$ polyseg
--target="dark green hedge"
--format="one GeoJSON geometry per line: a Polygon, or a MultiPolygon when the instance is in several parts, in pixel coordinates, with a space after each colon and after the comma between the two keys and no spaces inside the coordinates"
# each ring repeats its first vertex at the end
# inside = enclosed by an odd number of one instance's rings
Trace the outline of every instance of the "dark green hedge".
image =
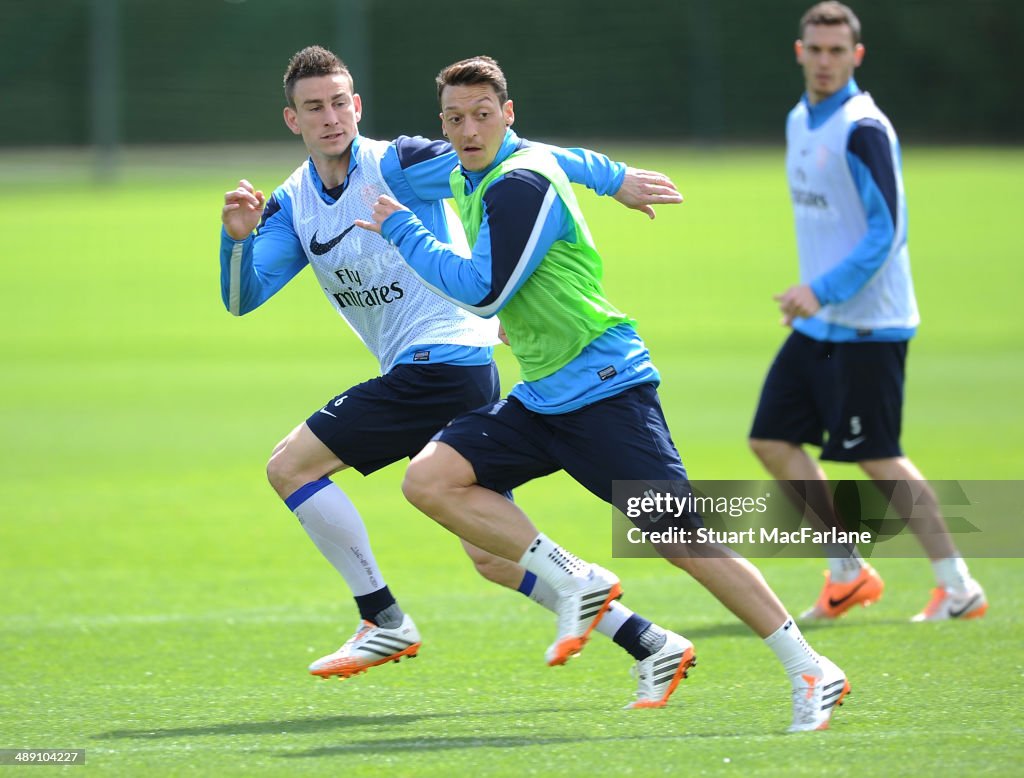
{"type": "MultiPolygon", "coordinates": [[[[713,141],[780,141],[784,116],[802,89],[792,52],[797,20],[808,3],[785,0],[513,0],[439,4],[409,0],[178,0],[3,0],[0,4],[0,145],[89,143],[92,131],[94,48],[116,56],[120,138],[127,143],[259,141],[287,138],[280,119],[282,70],[291,52],[314,41],[335,48],[351,65],[367,107],[363,131],[383,137],[402,133],[437,134],[433,74],[450,61],[481,52],[495,56],[506,68],[522,132],[535,137],[713,141]],[[94,3],[111,3],[116,10],[117,33],[93,42],[94,3]]],[[[1016,0],[916,1],[864,0],[854,5],[863,22],[868,55],[857,77],[890,115],[904,139],[946,142],[1020,142],[1024,137],[1020,70],[1015,56],[1024,46],[1024,5],[1016,0]]]]}

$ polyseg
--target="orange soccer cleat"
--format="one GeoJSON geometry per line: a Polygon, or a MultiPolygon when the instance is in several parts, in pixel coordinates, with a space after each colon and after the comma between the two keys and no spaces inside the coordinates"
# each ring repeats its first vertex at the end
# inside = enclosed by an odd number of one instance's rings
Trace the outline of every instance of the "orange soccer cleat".
{"type": "Polygon", "coordinates": [[[856,578],[850,582],[840,583],[833,582],[829,571],[825,572],[826,582],[815,604],[801,615],[801,620],[836,619],[856,605],[868,606],[881,598],[884,588],[884,582],[877,572],[868,564],[864,564],[856,578]]]}

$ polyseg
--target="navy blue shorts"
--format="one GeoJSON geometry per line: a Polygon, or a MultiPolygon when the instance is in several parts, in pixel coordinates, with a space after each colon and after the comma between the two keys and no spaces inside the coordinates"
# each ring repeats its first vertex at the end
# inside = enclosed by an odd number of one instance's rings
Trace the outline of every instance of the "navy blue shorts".
{"type": "Polygon", "coordinates": [[[306,423],[317,437],[347,465],[366,475],[403,458],[415,456],[438,431],[454,418],[466,412],[494,402],[501,395],[497,366],[493,363],[474,366],[400,364],[384,375],[359,384],[339,395],[307,419],[306,423]]]}
{"type": "MultiPolygon", "coordinates": [[[[673,482],[687,486],[687,475],[666,423],[655,386],[643,384],[575,411],[556,415],[541,414],[529,410],[517,399],[511,397],[459,417],[437,435],[437,439],[451,446],[470,462],[480,485],[499,492],[507,492],[531,480],[562,470],[602,500],[612,504],[613,481],[673,482]]],[[[689,527],[700,521],[699,515],[693,515],[689,527]]]]}
{"type": "Polygon", "coordinates": [[[750,438],[785,441],[822,447],[820,459],[847,462],[903,456],[900,441],[907,342],[820,342],[794,331],[782,346],[767,375],[750,434],[750,438]]]}

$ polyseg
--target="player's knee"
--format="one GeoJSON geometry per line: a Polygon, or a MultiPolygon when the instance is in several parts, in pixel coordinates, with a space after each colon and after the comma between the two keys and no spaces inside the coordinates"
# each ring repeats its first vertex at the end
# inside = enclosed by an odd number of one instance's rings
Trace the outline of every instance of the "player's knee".
{"type": "Polygon", "coordinates": [[[423,512],[439,521],[445,506],[455,496],[459,489],[471,485],[474,481],[471,467],[461,456],[446,446],[431,443],[418,455],[412,461],[406,471],[402,486],[403,494],[409,502],[423,512]]]}
{"type": "Polygon", "coordinates": [[[402,484],[402,492],[406,499],[413,505],[428,515],[433,515],[440,500],[442,489],[442,480],[432,463],[428,460],[414,460],[407,469],[402,484]]]}
{"type": "Polygon", "coordinates": [[[304,483],[285,447],[279,445],[274,451],[267,463],[266,470],[268,481],[282,499],[286,498],[304,483]]]}
{"type": "Polygon", "coordinates": [[[792,444],[783,441],[753,438],[749,438],[748,443],[751,450],[762,463],[770,463],[776,460],[785,454],[788,449],[793,447],[792,444]]]}
{"type": "Polygon", "coordinates": [[[284,477],[282,464],[276,452],[268,460],[266,467],[266,472],[267,478],[270,484],[276,491],[280,493],[280,488],[284,477]]]}
{"type": "Polygon", "coordinates": [[[751,450],[759,459],[763,459],[764,454],[769,446],[770,442],[762,439],[754,438],[748,438],[748,445],[751,450]]]}
{"type": "Polygon", "coordinates": [[[923,480],[923,476],[909,462],[905,457],[892,457],[858,461],[858,465],[869,478],[878,481],[923,480]]]}

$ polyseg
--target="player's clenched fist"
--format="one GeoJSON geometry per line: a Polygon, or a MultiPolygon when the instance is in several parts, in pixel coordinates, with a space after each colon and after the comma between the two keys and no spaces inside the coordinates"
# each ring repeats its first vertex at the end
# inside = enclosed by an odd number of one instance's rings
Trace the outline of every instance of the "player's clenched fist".
{"type": "Polygon", "coordinates": [[[386,219],[395,212],[408,209],[389,196],[385,195],[380,195],[373,207],[372,214],[372,221],[366,220],[355,220],[355,224],[364,229],[375,232],[379,234],[381,231],[381,226],[386,219]]]}
{"type": "Polygon", "coordinates": [[[244,179],[239,181],[238,187],[225,193],[224,204],[222,211],[222,221],[229,236],[236,240],[244,240],[258,225],[266,202],[264,194],[261,190],[255,190],[251,183],[244,179]]]}

